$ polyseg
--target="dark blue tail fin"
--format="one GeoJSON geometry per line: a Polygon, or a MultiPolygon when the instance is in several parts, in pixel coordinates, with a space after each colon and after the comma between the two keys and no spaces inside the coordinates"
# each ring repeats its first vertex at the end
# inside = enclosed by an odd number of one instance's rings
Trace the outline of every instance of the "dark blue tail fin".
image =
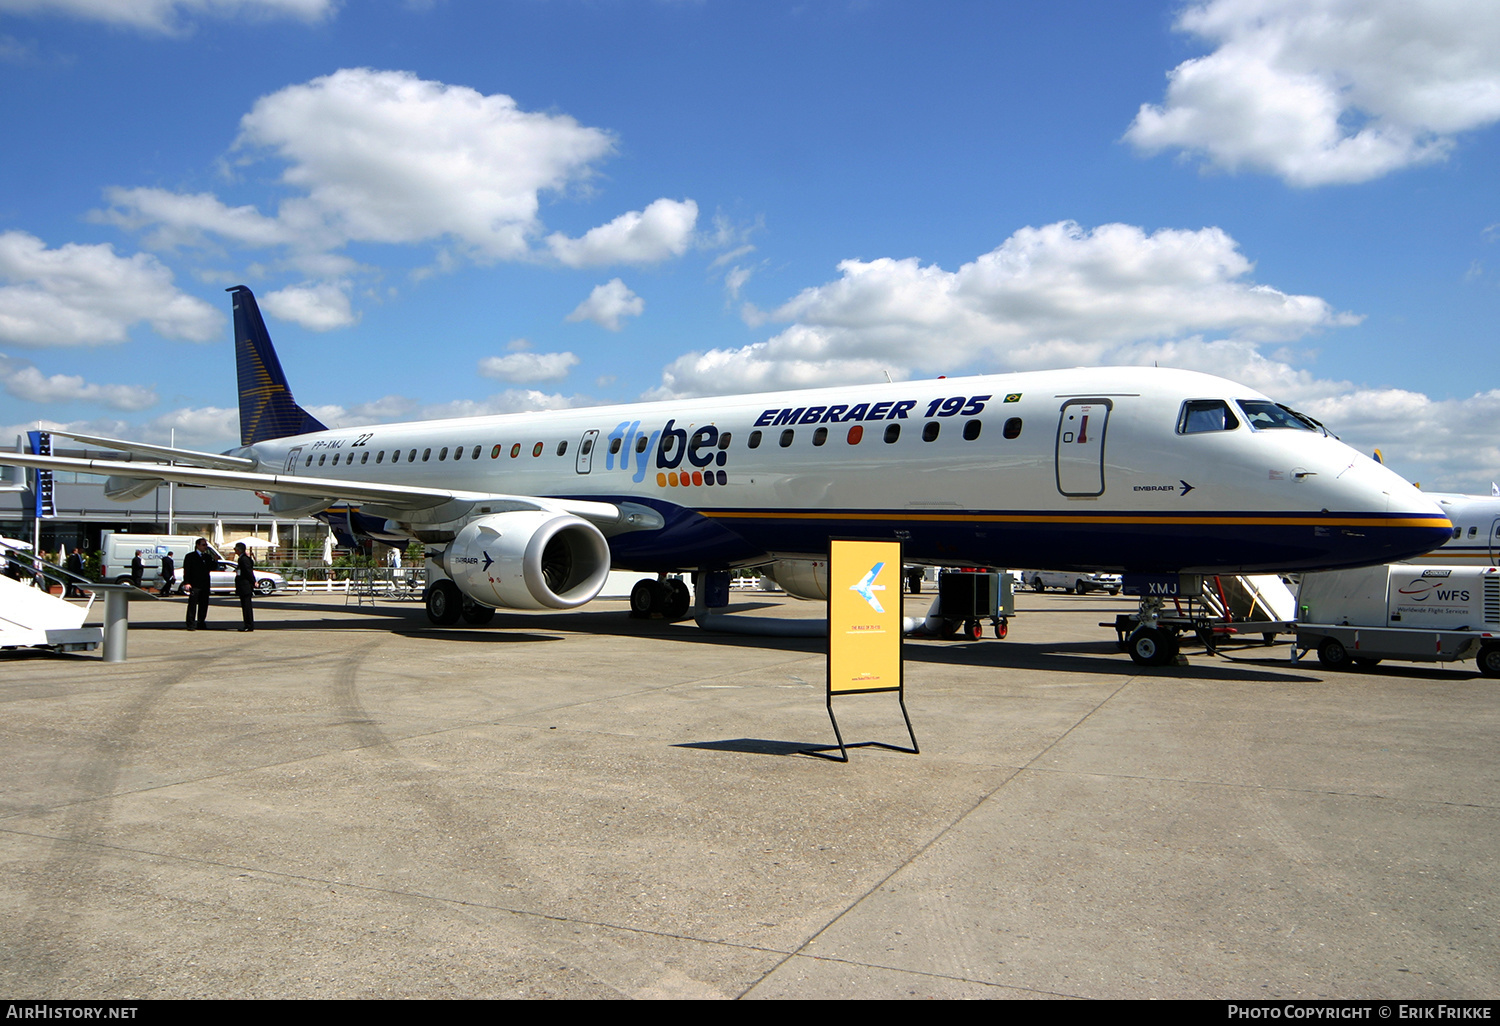
{"type": "Polygon", "coordinates": [[[253,294],[249,288],[242,285],[227,289],[233,296],[234,328],[239,397],[241,444],[247,446],[264,440],[326,430],[324,425],[296,404],[291,393],[253,294]]]}

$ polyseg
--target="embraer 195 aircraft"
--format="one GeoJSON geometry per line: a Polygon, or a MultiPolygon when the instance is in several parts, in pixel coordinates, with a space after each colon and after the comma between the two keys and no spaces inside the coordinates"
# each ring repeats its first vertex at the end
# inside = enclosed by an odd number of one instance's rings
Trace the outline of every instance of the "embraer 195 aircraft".
{"type": "Polygon", "coordinates": [[[1146,572],[1250,573],[1338,568],[1394,561],[1432,550],[1451,536],[1451,523],[1440,509],[1401,477],[1328,435],[1316,422],[1232,381],[1199,373],[1153,368],[1090,368],[864,385],[339,429],[326,427],[295,403],[250,289],[237,285],[233,297],[242,445],[221,455],[72,434],[81,440],[176,464],[0,455],[0,462],[109,475],[106,493],[123,500],[146,494],[164,480],[269,493],[272,511],[291,517],[327,510],[337,499],[361,504],[347,526],[382,541],[422,540],[435,563],[426,594],[427,614],[436,623],[487,622],[495,608],[561,609],[579,606],[598,594],[611,568],[657,572],[706,571],[826,556],[830,536],[902,540],[905,560],[917,564],[1146,572]]]}

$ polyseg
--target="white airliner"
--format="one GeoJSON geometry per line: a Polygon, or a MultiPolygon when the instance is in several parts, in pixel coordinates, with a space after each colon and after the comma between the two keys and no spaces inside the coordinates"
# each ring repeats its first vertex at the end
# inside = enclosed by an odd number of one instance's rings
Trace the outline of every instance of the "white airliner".
{"type": "Polygon", "coordinates": [[[1451,533],[1441,546],[1427,554],[1407,561],[1428,564],[1483,566],[1500,566],[1500,497],[1449,493],[1424,493],[1427,497],[1435,501],[1449,518],[1453,526],[1451,533]]]}
{"type": "MultiPolygon", "coordinates": [[[[1335,439],[1313,422],[1251,389],[1206,374],[1153,368],[1095,368],[890,383],[351,428],[327,428],[295,404],[249,288],[233,292],[242,446],[220,455],[76,435],[71,437],[177,465],[0,454],[0,462],[109,475],[106,492],[122,499],[146,494],[162,481],[253,489],[271,495],[271,510],[291,517],[327,510],[337,499],[361,504],[357,513],[323,513],[360,536],[426,542],[437,566],[426,594],[428,615],[436,623],[486,623],[496,608],[561,609],[579,606],[597,595],[610,568],[655,572],[712,571],[784,560],[826,559],[829,537],[900,539],[906,562],[950,566],[1044,566],[1067,571],[1238,573],[1311,570],[1391,562],[1429,551],[1452,535],[1445,513],[1405,480],[1335,439]]],[[[645,595],[652,603],[687,595],[681,581],[645,595]]]]}

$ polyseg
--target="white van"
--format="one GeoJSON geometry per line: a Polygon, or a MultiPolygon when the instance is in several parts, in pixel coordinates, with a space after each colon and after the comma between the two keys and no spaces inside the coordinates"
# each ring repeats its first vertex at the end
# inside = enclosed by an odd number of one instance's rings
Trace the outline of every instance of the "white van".
{"type": "MultiPolygon", "coordinates": [[[[142,552],[143,571],[142,587],[159,588],[161,584],[160,568],[162,555],[171,552],[175,565],[176,593],[181,594],[184,558],[195,546],[198,536],[136,535],[106,531],[101,534],[102,563],[101,574],[104,580],[128,584],[131,579],[131,565],[136,549],[142,552]]],[[[234,588],[235,567],[233,561],[225,560],[210,544],[208,550],[213,559],[211,576],[211,592],[232,592],[234,588]]],[[[281,575],[256,568],[254,573],[256,591],[263,596],[278,593],[286,588],[286,581],[281,575]]]]}
{"type": "MultiPolygon", "coordinates": [[[[170,552],[174,560],[178,589],[181,585],[183,560],[194,548],[198,536],[180,536],[133,534],[104,531],[101,535],[101,576],[103,580],[118,583],[129,583],[131,578],[131,566],[136,550],[141,550],[144,569],[142,585],[160,587],[161,556],[170,552]]],[[[210,550],[216,562],[223,558],[210,546],[210,550]]]]}

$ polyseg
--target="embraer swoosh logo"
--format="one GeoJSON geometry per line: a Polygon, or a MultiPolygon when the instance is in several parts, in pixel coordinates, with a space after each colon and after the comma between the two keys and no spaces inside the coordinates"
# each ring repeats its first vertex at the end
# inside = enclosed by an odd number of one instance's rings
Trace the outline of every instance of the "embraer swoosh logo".
{"type": "Polygon", "coordinates": [[[1191,485],[1184,480],[1180,480],[1180,484],[1182,485],[1182,489],[1180,493],[1180,497],[1184,496],[1190,491],[1194,490],[1194,486],[1191,485]]]}
{"type": "Polygon", "coordinates": [[[856,584],[850,586],[849,590],[856,591],[876,612],[881,613],[885,612],[873,592],[886,590],[886,586],[872,584],[878,576],[885,565],[884,561],[874,565],[870,571],[856,584]]]}
{"type": "Polygon", "coordinates": [[[484,564],[483,569],[486,573],[494,561],[488,554],[487,551],[482,551],[484,558],[484,564]]]}

